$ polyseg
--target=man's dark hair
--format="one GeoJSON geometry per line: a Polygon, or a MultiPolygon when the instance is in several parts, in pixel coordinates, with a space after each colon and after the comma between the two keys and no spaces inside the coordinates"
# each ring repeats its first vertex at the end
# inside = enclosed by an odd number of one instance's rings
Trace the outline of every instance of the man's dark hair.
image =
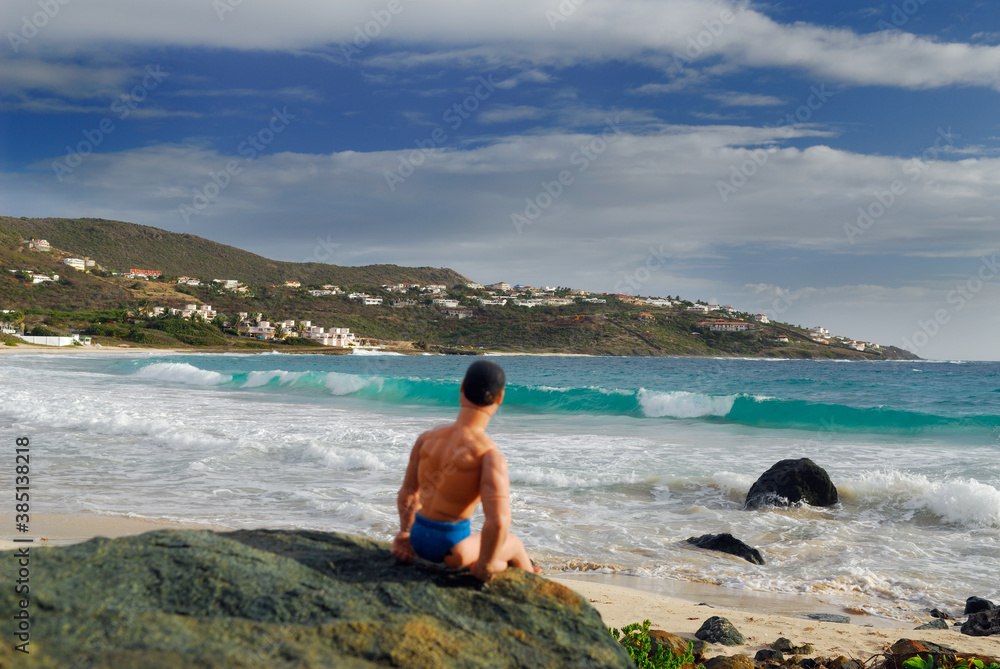
{"type": "Polygon", "coordinates": [[[496,402],[500,393],[504,388],[506,380],[504,370],[497,364],[489,361],[482,360],[472,363],[468,368],[463,381],[463,393],[470,402],[479,406],[489,406],[496,402]]]}

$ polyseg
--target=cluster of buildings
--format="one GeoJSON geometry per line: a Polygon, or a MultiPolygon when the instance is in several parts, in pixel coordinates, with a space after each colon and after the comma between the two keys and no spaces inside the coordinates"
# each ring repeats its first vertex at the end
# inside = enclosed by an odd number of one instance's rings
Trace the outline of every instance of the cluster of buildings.
{"type": "Polygon", "coordinates": [[[10,269],[9,272],[16,275],[19,272],[25,272],[29,278],[31,278],[33,285],[48,282],[54,282],[59,280],[60,276],[57,274],[46,275],[33,270],[22,270],[10,269]]]}
{"type": "MultiPolygon", "coordinates": [[[[293,336],[313,340],[324,346],[343,347],[355,346],[358,342],[355,335],[347,328],[331,328],[327,329],[313,325],[309,320],[300,321],[288,320],[273,323],[263,319],[263,314],[259,313],[239,312],[233,321],[226,320],[223,325],[237,330],[240,335],[261,340],[283,340],[293,336]]],[[[209,305],[186,304],[183,308],[165,308],[161,306],[154,306],[144,309],[144,315],[155,317],[167,314],[189,320],[196,317],[205,321],[212,321],[218,317],[218,312],[209,305]]]]}
{"type": "Polygon", "coordinates": [[[809,330],[809,337],[816,343],[828,345],[833,344],[838,344],[846,346],[855,350],[862,351],[869,349],[878,351],[882,348],[879,344],[872,342],[857,341],[843,336],[831,335],[829,330],[820,326],[816,326],[809,330]]]}
{"type": "Polygon", "coordinates": [[[358,301],[367,306],[378,306],[383,304],[383,298],[372,296],[366,293],[355,293],[348,294],[348,298],[355,301],[358,301]]]}
{"type": "MultiPolygon", "coordinates": [[[[503,307],[510,303],[516,306],[530,308],[538,306],[563,307],[578,303],[607,304],[607,298],[592,296],[587,292],[576,288],[557,296],[558,288],[550,286],[537,287],[500,281],[489,285],[467,282],[465,287],[479,294],[465,296],[467,300],[478,303],[482,307],[503,307]]],[[[260,314],[252,315],[241,311],[236,323],[227,326],[234,327],[243,335],[266,340],[297,336],[314,340],[324,345],[345,347],[356,345],[355,335],[346,328],[324,328],[311,325],[310,321],[289,320],[274,324],[263,320],[260,314]]],[[[446,318],[464,319],[474,316],[474,310],[460,305],[460,300],[447,297],[448,286],[444,284],[422,284],[404,282],[380,286],[387,292],[412,295],[391,300],[394,308],[416,307],[419,303],[414,294],[434,296],[431,302],[446,318]]],[[[758,324],[767,325],[770,321],[766,314],[754,314],[753,322],[720,318],[698,322],[699,326],[717,332],[743,332],[753,330],[758,324]]],[[[826,328],[818,326],[809,330],[809,336],[815,343],[844,345],[859,351],[881,349],[878,344],[831,335],[826,328]]],[[[612,294],[615,298],[626,304],[662,307],[678,307],[682,302],[668,297],[639,297],[623,294],[612,294]]],[[[187,319],[195,317],[211,322],[219,314],[208,305],[187,304],[183,309],[169,309],[169,313],[187,319]]],[[[728,317],[740,314],[733,306],[697,303],[686,307],[687,311],[702,314],[716,313],[728,317]]],[[[219,292],[250,294],[250,287],[235,279],[213,279],[212,283],[219,292]]],[[[64,257],[59,262],[78,271],[89,271],[101,267],[90,257],[64,257]]],[[[163,274],[158,270],[132,268],[122,276],[132,279],[159,279],[163,274]]],[[[384,298],[354,291],[346,297],[367,306],[382,306],[384,298]]],[[[321,288],[308,289],[308,295],[315,297],[344,295],[339,286],[325,283],[321,288]]],[[[30,249],[40,252],[52,252],[52,247],[46,239],[30,239],[22,242],[30,249]]],[[[46,275],[29,269],[28,274],[34,284],[60,280],[58,274],[46,275]]],[[[197,278],[182,276],[176,280],[179,285],[198,286],[205,285],[197,278]]],[[[298,290],[303,287],[300,281],[288,280],[278,286],[298,290]]],[[[154,307],[145,311],[156,317],[168,311],[161,307],[154,307]]],[[[644,312],[638,317],[645,322],[656,319],[652,314],[644,312]]],[[[787,335],[778,335],[777,342],[788,342],[787,335]]]]}
{"type": "Polygon", "coordinates": [[[315,297],[338,295],[345,293],[338,286],[331,284],[325,284],[319,289],[315,289],[306,291],[312,296],[315,297]]]}
{"type": "Polygon", "coordinates": [[[21,242],[24,244],[30,249],[42,252],[51,252],[51,246],[47,240],[43,239],[32,239],[21,242]]]}
{"type": "Polygon", "coordinates": [[[85,271],[97,268],[97,262],[88,257],[79,258],[71,257],[67,257],[60,260],[61,263],[70,267],[78,271],[85,271]]]}
{"type": "Polygon", "coordinates": [[[704,321],[697,324],[701,327],[707,328],[712,331],[725,332],[740,332],[754,329],[755,325],[749,322],[725,320],[716,320],[712,321],[704,321]]]}
{"type": "Polygon", "coordinates": [[[299,337],[312,340],[324,346],[339,347],[345,348],[355,346],[357,342],[356,336],[347,328],[325,328],[313,325],[310,320],[303,320],[297,323],[293,319],[272,323],[263,319],[261,313],[251,314],[244,312],[239,312],[236,327],[237,331],[242,335],[262,340],[286,339],[292,337],[299,337]]]}
{"type": "Polygon", "coordinates": [[[414,290],[424,293],[441,294],[447,292],[447,285],[441,284],[429,284],[421,286],[420,284],[404,282],[396,284],[383,284],[381,287],[389,292],[398,293],[405,293],[414,290]]]}

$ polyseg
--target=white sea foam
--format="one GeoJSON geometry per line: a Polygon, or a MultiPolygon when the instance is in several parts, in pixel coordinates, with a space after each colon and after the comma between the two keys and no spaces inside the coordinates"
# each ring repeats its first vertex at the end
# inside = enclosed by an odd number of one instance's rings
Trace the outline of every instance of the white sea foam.
{"type": "Polygon", "coordinates": [[[370,385],[380,383],[380,379],[366,378],[356,375],[334,372],[329,372],[326,377],[326,385],[333,395],[339,396],[352,394],[370,385]]]}
{"type": "Polygon", "coordinates": [[[711,477],[712,482],[716,485],[725,493],[732,495],[745,495],[749,490],[755,480],[754,476],[747,474],[736,473],[727,471],[715,472],[711,477]]]}
{"type": "Polygon", "coordinates": [[[207,386],[220,385],[231,380],[231,376],[212,371],[200,369],[188,363],[153,363],[138,370],[133,376],[137,377],[190,385],[207,386]]]}
{"type": "Polygon", "coordinates": [[[249,388],[258,387],[266,385],[276,378],[281,386],[293,384],[305,375],[305,372],[290,372],[282,370],[273,370],[271,371],[254,371],[249,373],[246,380],[242,386],[244,388],[249,388]]]}
{"type": "Polygon", "coordinates": [[[588,473],[575,474],[553,468],[526,467],[513,469],[510,473],[510,478],[513,483],[519,483],[557,488],[580,488],[603,487],[619,484],[630,484],[640,480],[636,472],[625,472],[620,475],[612,476],[598,476],[588,473]]]}
{"type": "Polygon", "coordinates": [[[352,355],[359,356],[403,356],[404,354],[393,352],[378,350],[356,348],[352,350],[352,355]]]}
{"type": "Polygon", "coordinates": [[[405,465],[397,462],[387,462],[388,458],[383,458],[369,450],[339,449],[314,443],[309,445],[309,450],[323,461],[328,467],[342,471],[347,470],[386,471],[391,465],[397,468],[401,466],[405,469],[405,465]]]}
{"type": "Polygon", "coordinates": [[[1000,490],[988,484],[970,479],[958,478],[949,478],[942,480],[931,480],[923,474],[906,473],[889,469],[862,473],[857,479],[836,482],[842,496],[853,501],[862,507],[876,507],[887,504],[913,512],[928,511],[948,524],[978,527],[1000,527],[1000,490]]]}
{"type": "Polygon", "coordinates": [[[663,392],[647,390],[643,388],[638,391],[639,402],[644,414],[649,417],[694,418],[708,416],[725,416],[730,412],[737,397],[736,395],[720,396],[712,396],[684,391],[663,392]]]}

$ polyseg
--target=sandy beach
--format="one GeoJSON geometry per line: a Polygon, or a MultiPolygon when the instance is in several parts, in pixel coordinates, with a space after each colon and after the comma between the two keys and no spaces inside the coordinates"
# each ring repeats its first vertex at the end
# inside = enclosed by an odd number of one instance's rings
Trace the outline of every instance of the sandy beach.
{"type": "Polygon", "coordinates": [[[0,345],[0,354],[35,354],[39,353],[54,354],[74,354],[85,353],[108,354],[178,354],[200,352],[195,350],[183,349],[163,348],[103,346],[99,348],[92,346],[47,346],[22,343],[15,346],[0,345]]]}
{"type": "MultiPolygon", "coordinates": [[[[161,519],[126,516],[108,516],[92,514],[31,513],[31,534],[27,537],[35,539],[33,546],[62,546],[78,543],[97,537],[113,538],[136,535],[159,529],[196,529],[222,531],[232,529],[220,526],[200,523],[184,523],[161,519]]],[[[14,544],[12,535],[0,538],[0,550],[8,550],[25,544],[14,544]]],[[[0,513],[0,525],[10,528],[14,526],[14,515],[9,513],[0,513]]]]}
{"type": "MultiPolygon", "coordinates": [[[[767,647],[780,637],[786,637],[796,645],[810,644],[816,657],[847,657],[864,661],[880,653],[898,640],[906,638],[929,641],[964,652],[996,656],[1000,650],[1000,641],[995,637],[975,637],[961,634],[958,629],[913,631],[918,622],[909,624],[842,611],[835,611],[806,597],[740,594],[725,588],[677,583],[675,588],[686,596],[673,596],[602,582],[600,576],[549,576],[584,596],[597,609],[608,626],[617,627],[649,618],[652,629],[660,629],[694,640],[694,634],[707,618],[717,615],[726,618],[746,637],[748,644],[741,646],[710,645],[707,656],[744,654],[752,659],[757,651],[767,647]],[[837,613],[852,617],[849,624],[816,621],[804,618],[807,613],[837,613]]],[[[648,587],[675,587],[661,582],[647,584],[648,587]]],[[[632,578],[632,582],[652,580],[632,578]]]]}
{"type": "MultiPolygon", "coordinates": [[[[751,657],[780,637],[786,637],[797,645],[810,644],[818,658],[843,656],[865,660],[880,653],[897,640],[904,638],[927,640],[965,652],[994,655],[1000,650],[996,638],[961,635],[957,628],[945,630],[912,631],[919,621],[910,624],[835,610],[807,597],[744,592],[716,586],[611,575],[544,574],[548,578],[575,590],[595,607],[608,627],[619,627],[649,618],[653,629],[661,629],[691,639],[704,620],[712,616],[721,616],[730,620],[747,638],[747,645],[730,647],[715,645],[709,647],[708,656],[743,654],[751,657]],[[804,618],[808,613],[837,613],[851,615],[851,624],[821,622],[804,618]]],[[[32,515],[34,546],[60,546],[81,542],[99,536],[113,538],[140,534],[161,528],[178,528],[226,531],[232,528],[198,523],[184,523],[152,518],[87,514],[40,513],[32,515]]],[[[7,550],[24,544],[14,544],[11,536],[0,540],[0,549],[7,550]]],[[[13,522],[12,514],[0,514],[0,523],[9,527],[13,522]]]]}

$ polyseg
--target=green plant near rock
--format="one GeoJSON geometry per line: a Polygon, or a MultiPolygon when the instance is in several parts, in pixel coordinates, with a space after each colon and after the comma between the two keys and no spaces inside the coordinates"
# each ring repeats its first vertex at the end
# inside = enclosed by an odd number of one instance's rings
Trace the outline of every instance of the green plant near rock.
{"type": "Polygon", "coordinates": [[[661,646],[657,646],[656,652],[652,651],[653,642],[649,635],[651,621],[647,619],[640,623],[633,623],[625,626],[620,630],[616,628],[608,628],[613,638],[625,648],[636,666],[642,669],[679,669],[683,667],[698,669],[704,669],[704,665],[696,665],[693,653],[693,644],[689,643],[687,652],[679,655],[661,646]]]}
{"type": "Polygon", "coordinates": [[[933,655],[928,655],[926,659],[922,658],[919,654],[904,661],[902,666],[906,669],[1000,669],[1000,663],[992,662],[987,666],[982,660],[971,658],[966,658],[956,657],[953,662],[944,663],[940,657],[935,659],[933,655]]]}

